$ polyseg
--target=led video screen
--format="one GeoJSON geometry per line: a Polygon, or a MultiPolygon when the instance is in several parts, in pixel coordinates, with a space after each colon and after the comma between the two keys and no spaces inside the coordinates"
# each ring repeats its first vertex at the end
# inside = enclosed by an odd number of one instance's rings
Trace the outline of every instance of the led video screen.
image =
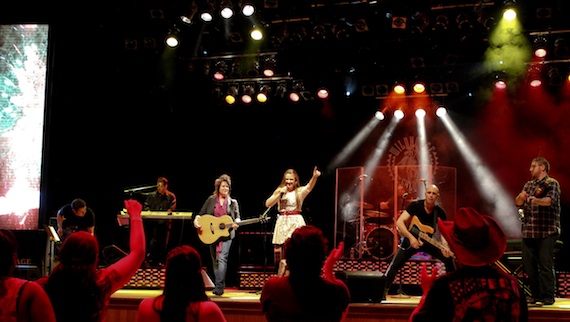
{"type": "Polygon", "coordinates": [[[40,189],[44,126],[48,49],[48,25],[36,24],[14,24],[12,25],[0,25],[0,228],[14,230],[37,230],[39,222],[40,189]]]}

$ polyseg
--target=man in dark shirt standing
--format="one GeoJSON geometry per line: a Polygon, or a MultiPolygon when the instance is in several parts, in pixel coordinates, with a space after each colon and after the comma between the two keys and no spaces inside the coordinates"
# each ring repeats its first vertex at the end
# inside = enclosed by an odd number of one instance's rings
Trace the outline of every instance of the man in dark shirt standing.
{"type": "MultiPolygon", "coordinates": [[[[153,219],[145,221],[145,233],[147,237],[147,264],[151,266],[158,266],[164,263],[166,255],[171,224],[171,220],[159,220],[153,219]]],[[[148,195],[144,205],[144,210],[151,211],[162,211],[171,212],[176,210],[176,198],[175,194],[168,190],[168,180],[164,177],[159,177],[157,180],[157,186],[156,191],[152,192],[148,195]]]]}
{"type": "Polygon", "coordinates": [[[438,219],[446,220],[447,216],[445,210],[436,203],[440,195],[440,190],[434,183],[426,187],[425,198],[412,202],[400,216],[397,221],[397,229],[402,238],[395,255],[385,273],[384,278],[386,282],[382,300],[385,300],[387,294],[398,272],[405,264],[411,256],[421,251],[429,254],[443,262],[448,273],[456,270],[452,252],[447,247],[447,243],[444,237],[440,235],[440,241],[431,236],[436,233],[438,219]],[[427,235],[439,245],[436,245],[427,241],[419,236],[422,232],[427,235]]]}
{"type": "Polygon", "coordinates": [[[94,235],[94,230],[95,218],[94,213],[91,209],[87,207],[86,203],[83,199],[75,198],[70,204],[66,204],[58,210],[57,215],[58,228],[57,232],[63,242],[67,236],[74,232],[81,231],[86,231],[94,235]]]}

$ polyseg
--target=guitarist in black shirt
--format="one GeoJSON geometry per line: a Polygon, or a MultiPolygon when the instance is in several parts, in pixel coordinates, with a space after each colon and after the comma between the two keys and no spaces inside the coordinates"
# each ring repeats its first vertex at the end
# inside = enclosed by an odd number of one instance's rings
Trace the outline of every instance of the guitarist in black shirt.
{"type": "Polygon", "coordinates": [[[396,224],[397,229],[401,237],[401,241],[389,267],[385,273],[386,284],[385,284],[383,300],[384,299],[399,270],[403,267],[410,257],[420,251],[425,252],[442,261],[446,267],[446,272],[450,272],[455,270],[455,264],[453,258],[453,254],[445,245],[448,243],[442,238],[442,242],[437,241],[433,236],[436,230],[438,218],[446,220],[446,214],[443,208],[436,204],[440,194],[439,189],[435,184],[427,186],[425,193],[425,199],[412,202],[399,217],[396,224]]]}

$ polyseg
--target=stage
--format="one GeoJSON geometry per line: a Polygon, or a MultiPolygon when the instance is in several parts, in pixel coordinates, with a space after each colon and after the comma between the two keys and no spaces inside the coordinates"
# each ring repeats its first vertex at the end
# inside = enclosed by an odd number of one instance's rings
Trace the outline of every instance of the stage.
{"type": "MultiPolygon", "coordinates": [[[[409,316],[420,300],[420,296],[402,296],[389,294],[385,302],[379,303],[351,303],[346,321],[351,322],[366,322],[379,321],[394,322],[407,321],[409,316]]],[[[256,322],[266,321],[265,317],[261,311],[261,306],[259,301],[260,295],[258,291],[250,290],[242,290],[228,287],[222,296],[214,296],[210,290],[206,293],[221,307],[228,322],[256,322]]],[[[163,291],[159,290],[127,289],[121,289],[112,296],[107,316],[107,322],[135,322],[138,305],[142,299],[159,295],[163,291]]],[[[557,298],[555,304],[550,306],[534,307],[529,308],[530,321],[570,321],[570,298],[557,298]]]]}

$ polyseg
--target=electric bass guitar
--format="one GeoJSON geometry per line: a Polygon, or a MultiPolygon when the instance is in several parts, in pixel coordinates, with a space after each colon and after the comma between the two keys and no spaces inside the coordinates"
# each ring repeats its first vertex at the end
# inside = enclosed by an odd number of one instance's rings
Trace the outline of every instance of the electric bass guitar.
{"type": "Polygon", "coordinates": [[[437,240],[431,236],[434,232],[434,228],[427,225],[421,223],[417,216],[413,216],[410,224],[408,228],[410,232],[415,237],[427,242],[438,248],[443,251],[444,250],[448,251],[451,255],[452,258],[456,256],[446,247],[437,240]]]}
{"type": "MultiPolygon", "coordinates": [[[[230,230],[234,222],[231,216],[227,215],[216,217],[210,214],[206,214],[199,217],[199,223],[201,227],[198,231],[198,236],[201,241],[207,245],[215,243],[220,237],[228,237],[230,234],[230,230]]],[[[240,226],[256,223],[265,223],[272,218],[263,215],[257,218],[246,219],[236,223],[240,226]]]]}

